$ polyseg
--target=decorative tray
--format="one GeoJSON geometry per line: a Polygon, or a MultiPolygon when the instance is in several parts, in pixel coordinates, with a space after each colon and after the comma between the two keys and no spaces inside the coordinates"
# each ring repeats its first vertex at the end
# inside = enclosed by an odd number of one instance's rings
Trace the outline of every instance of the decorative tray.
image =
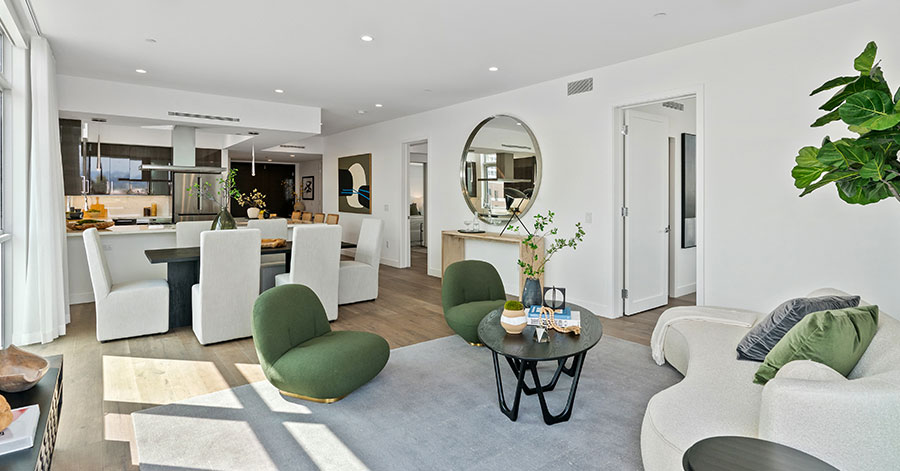
{"type": "Polygon", "coordinates": [[[83,231],[91,228],[95,228],[99,230],[104,230],[114,225],[114,222],[110,221],[106,221],[89,219],[83,219],[76,221],[69,221],[65,224],[69,230],[76,231],[83,231]]]}
{"type": "Polygon", "coordinates": [[[487,231],[481,230],[473,230],[459,229],[458,232],[466,234],[479,234],[484,233],[487,231]]]}
{"type": "Polygon", "coordinates": [[[286,246],[286,240],[282,238],[271,239],[263,238],[261,241],[261,248],[278,248],[286,246]]]}

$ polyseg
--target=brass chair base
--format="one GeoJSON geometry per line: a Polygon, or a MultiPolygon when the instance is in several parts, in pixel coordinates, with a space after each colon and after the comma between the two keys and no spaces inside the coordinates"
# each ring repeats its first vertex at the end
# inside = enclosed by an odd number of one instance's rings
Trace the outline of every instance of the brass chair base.
{"type": "Polygon", "coordinates": [[[347,395],[342,396],[335,398],[327,398],[323,399],[310,397],[279,390],[280,394],[290,397],[317,403],[329,404],[334,403],[346,397],[347,395]]]}
{"type": "Polygon", "coordinates": [[[484,347],[484,344],[482,343],[477,343],[469,342],[468,341],[469,345],[476,347],[484,347]]]}

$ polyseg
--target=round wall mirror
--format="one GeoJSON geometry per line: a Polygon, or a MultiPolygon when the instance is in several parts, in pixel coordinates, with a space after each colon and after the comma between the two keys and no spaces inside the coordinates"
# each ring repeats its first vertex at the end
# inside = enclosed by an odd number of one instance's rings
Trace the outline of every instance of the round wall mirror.
{"type": "Polygon", "coordinates": [[[486,119],[476,126],[468,138],[462,156],[460,174],[462,194],[471,211],[483,221],[492,224],[504,224],[517,213],[520,218],[530,209],[537,195],[540,184],[542,166],[540,149],[532,131],[524,122],[512,116],[498,115],[486,119]]]}

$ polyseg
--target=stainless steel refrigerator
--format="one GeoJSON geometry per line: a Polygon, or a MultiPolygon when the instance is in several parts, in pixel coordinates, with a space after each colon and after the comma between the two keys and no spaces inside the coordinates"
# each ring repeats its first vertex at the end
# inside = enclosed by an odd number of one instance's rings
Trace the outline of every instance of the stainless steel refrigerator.
{"type": "Polygon", "coordinates": [[[188,190],[194,185],[198,183],[202,189],[208,182],[210,194],[218,197],[216,192],[219,187],[217,180],[221,174],[181,173],[174,173],[173,213],[175,222],[213,220],[217,214],[220,208],[217,203],[201,196],[188,194],[188,190]]]}

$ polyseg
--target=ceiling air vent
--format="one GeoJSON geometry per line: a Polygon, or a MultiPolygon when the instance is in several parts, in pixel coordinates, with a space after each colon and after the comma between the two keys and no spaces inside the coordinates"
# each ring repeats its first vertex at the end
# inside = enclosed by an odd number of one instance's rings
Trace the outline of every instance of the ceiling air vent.
{"type": "Polygon", "coordinates": [[[167,115],[172,116],[190,118],[202,119],[222,121],[231,122],[240,122],[240,118],[220,116],[190,113],[171,111],[169,111],[167,115]]]}
{"type": "Polygon", "coordinates": [[[663,103],[662,104],[663,107],[673,109],[679,111],[684,111],[684,104],[677,102],[672,101],[668,101],[663,103]]]}
{"type": "Polygon", "coordinates": [[[299,149],[303,149],[307,148],[305,146],[297,145],[285,144],[279,145],[280,148],[299,149]]]}
{"type": "Polygon", "coordinates": [[[569,82],[567,86],[567,95],[570,96],[583,93],[589,92],[593,90],[593,78],[587,78],[577,81],[569,82]]]}

